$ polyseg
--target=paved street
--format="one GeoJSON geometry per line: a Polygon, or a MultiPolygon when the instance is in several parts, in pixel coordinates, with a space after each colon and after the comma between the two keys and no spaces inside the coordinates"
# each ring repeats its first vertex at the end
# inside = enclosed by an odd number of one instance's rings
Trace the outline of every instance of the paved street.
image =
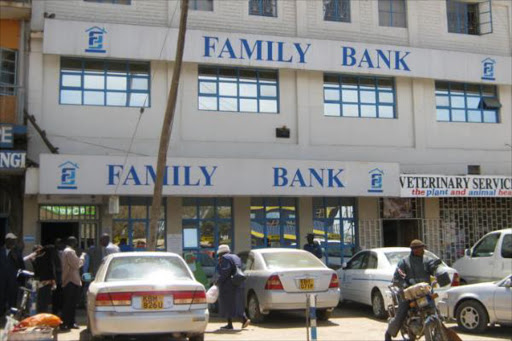
{"type": "MultiPolygon", "coordinates": [[[[244,330],[236,330],[228,332],[218,330],[226,322],[213,316],[207,328],[206,340],[221,340],[225,341],[234,340],[254,341],[259,340],[306,340],[306,330],[304,322],[304,315],[297,312],[281,313],[272,314],[268,321],[258,326],[252,325],[244,330]]],[[[382,340],[386,326],[385,322],[371,317],[371,307],[350,303],[341,306],[336,309],[333,318],[327,322],[320,322],[318,330],[318,340],[382,340]]],[[[447,325],[458,332],[463,341],[482,340],[511,340],[512,327],[496,327],[488,329],[486,333],[481,335],[461,334],[455,324],[447,325]]],[[[59,340],[89,340],[88,335],[85,329],[85,316],[81,315],[79,321],[83,328],[72,332],[59,334],[59,340]]],[[[159,340],[171,341],[169,338],[160,338],[159,340]]],[[[239,328],[240,324],[235,322],[235,328],[239,328]]],[[[155,340],[155,337],[148,337],[147,340],[155,340]]]]}

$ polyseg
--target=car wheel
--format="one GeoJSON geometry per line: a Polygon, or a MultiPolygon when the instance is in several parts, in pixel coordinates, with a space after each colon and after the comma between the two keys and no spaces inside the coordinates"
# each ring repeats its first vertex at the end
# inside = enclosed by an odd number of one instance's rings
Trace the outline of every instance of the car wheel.
{"type": "Polygon", "coordinates": [[[253,294],[255,293],[251,294],[249,298],[247,310],[248,316],[252,323],[259,323],[264,321],[264,316],[261,312],[260,309],[259,302],[255,294],[253,294]]]}
{"type": "Polygon", "coordinates": [[[487,312],[484,306],[478,302],[473,300],[462,302],[458,308],[456,312],[456,317],[458,326],[462,329],[467,332],[483,332],[487,327],[488,321],[488,317],[487,312]]]}
{"type": "Polygon", "coordinates": [[[384,301],[382,295],[379,290],[375,290],[372,295],[372,308],[374,316],[381,319],[387,317],[387,313],[384,306],[384,301]]]}
{"type": "Polygon", "coordinates": [[[322,310],[317,310],[317,319],[321,321],[328,321],[330,318],[332,313],[333,312],[325,309],[320,309],[322,310]]]}
{"type": "Polygon", "coordinates": [[[204,332],[203,334],[199,334],[192,336],[188,337],[189,341],[204,341],[204,332]]]}

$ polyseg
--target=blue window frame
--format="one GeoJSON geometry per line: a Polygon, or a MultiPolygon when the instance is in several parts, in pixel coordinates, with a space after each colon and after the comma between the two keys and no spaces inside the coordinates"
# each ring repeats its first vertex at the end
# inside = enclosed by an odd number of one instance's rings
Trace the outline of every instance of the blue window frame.
{"type": "Polygon", "coordinates": [[[251,198],[250,225],[251,223],[251,248],[282,247],[296,248],[300,247],[299,238],[299,232],[297,214],[297,200],[294,198],[251,198]]]}
{"type": "Polygon", "coordinates": [[[213,0],[190,0],[190,8],[191,10],[206,11],[213,11],[213,0]]]}
{"type": "Polygon", "coordinates": [[[395,118],[396,107],[394,79],[385,77],[357,76],[329,74],[324,74],[324,116],[360,117],[365,118],[395,118]]]}
{"type": "Polygon", "coordinates": [[[278,72],[274,70],[250,69],[204,66],[199,66],[198,75],[198,104],[199,110],[242,112],[267,113],[279,113],[279,101],[278,72]]]}
{"type": "MultiPolygon", "coordinates": [[[[147,236],[149,236],[150,210],[152,203],[152,199],[144,197],[122,197],[120,200],[120,208],[119,213],[113,216],[112,237],[112,242],[118,244],[122,239],[126,239],[127,246],[124,249],[128,251],[142,251],[146,249],[147,236]]],[[[166,251],[166,203],[164,198],[158,223],[157,240],[157,250],[166,251]]]]}
{"type": "Polygon", "coordinates": [[[436,81],[435,85],[436,91],[436,103],[437,121],[456,122],[491,123],[499,123],[499,109],[501,106],[498,99],[497,92],[497,87],[493,85],[475,84],[436,81]]]}
{"type": "Polygon", "coordinates": [[[324,21],[350,22],[351,20],[350,15],[351,17],[350,9],[351,11],[350,4],[350,0],[323,0],[324,21]]]}
{"type": "Polygon", "coordinates": [[[265,16],[270,17],[277,17],[277,0],[249,0],[249,15],[265,16]]]}
{"type": "Polygon", "coordinates": [[[86,2],[106,3],[117,4],[129,5],[131,4],[131,0],[83,0],[86,2]]]}
{"type": "Polygon", "coordinates": [[[447,10],[448,32],[475,35],[480,35],[479,15],[480,16],[478,3],[471,3],[454,0],[446,0],[447,10]]]}
{"type": "Polygon", "coordinates": [[[379,26],[400,27],[407,28],[406,11],[406,0],[378,0],[379,16],[379,26]]]}
{"type": "Polygon", "coordinates": [[[329,267],[338,268],[355,254],[358,243],[358,239],[356,223],[357,222],[356,213],[356,200],[351,198],[318,197],[313,199],[313,231],[315,238],[321,242],[324,252],[324,261],[329,267]]]}
{"type": "Polygon", "coordinates": [[[60,76],[60,104],[85,105],[108,106],[150,107],[150,64],[146,62],[138,62],[118,60],[81,59],[61,57],[60,76]]]}

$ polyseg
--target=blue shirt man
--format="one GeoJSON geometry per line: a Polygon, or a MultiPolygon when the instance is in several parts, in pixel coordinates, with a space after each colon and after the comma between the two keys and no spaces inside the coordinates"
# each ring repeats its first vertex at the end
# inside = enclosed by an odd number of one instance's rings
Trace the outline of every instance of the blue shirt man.
{"type": "Polygon", "coordinates": [[[304,246],[304,250],[305,250],[315,255],[316,257],[321,259],[323,256],[323,252],[320,243],[314,240],[314,234],[312,233],[308,233],[307,236],[307,241],[308,241],[304,246]]]}

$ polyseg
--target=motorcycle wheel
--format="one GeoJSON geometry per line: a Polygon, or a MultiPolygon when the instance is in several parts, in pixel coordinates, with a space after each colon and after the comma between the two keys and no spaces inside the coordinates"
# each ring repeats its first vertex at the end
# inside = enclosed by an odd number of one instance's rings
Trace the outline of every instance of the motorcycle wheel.
{"type": "Polygon", "coordinates": [[[442,323],[439,319],[434,319],[430,321],[429,321],[425,327],[425,331],[424,332],[426,341],[443,341],[447,340],[447,336],[444,330],[442,323]]]}
{"type": "Polygon", "coordinates": [[[408,331],[407,328],[402,328],[401,331],[402,339],[405,341],[415,341],[416,339],[416,335],[408,331]]]}

